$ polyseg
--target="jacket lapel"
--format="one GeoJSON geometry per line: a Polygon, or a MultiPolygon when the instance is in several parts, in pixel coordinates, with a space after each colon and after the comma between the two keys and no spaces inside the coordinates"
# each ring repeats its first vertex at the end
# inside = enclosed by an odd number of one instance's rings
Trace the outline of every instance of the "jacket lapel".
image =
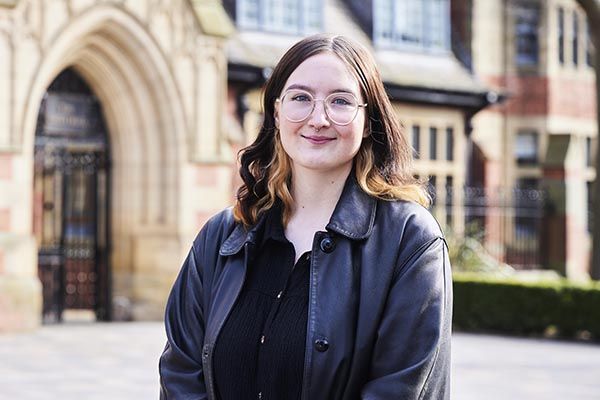
{"type": "Polygon", "coordinates": [[[354,175],[354,169],[347,179],[341,195],[329,223],[326,227],[329,231],[332,231],[354,240],[362,240],[367,238],[371,233],[373,228],[375,217],[377,200],[364,192],[360,187],[354,175]]]}

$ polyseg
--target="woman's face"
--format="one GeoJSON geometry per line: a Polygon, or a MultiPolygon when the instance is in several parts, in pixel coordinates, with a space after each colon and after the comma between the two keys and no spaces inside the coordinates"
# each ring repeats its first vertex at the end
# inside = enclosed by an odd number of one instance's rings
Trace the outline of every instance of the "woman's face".
{"type": "Polygon", "coordinates": [[[276,125],[279,129],[283,148],[291,160],[294,172],[301,168],[326,172],[339,172],[350,171],[353,159],[360,147],[365,129],[365,107],[358,107],[354,118],[344,126],[334,120],[345,122],[353,105],[348,103],[354,99],[348,95],[354,96],[356,105],[365,103],[358,82],[341,59],[329,51],[309,57],[297,67],[289,77],[275,106],[276,125]],[[303,120],[295,123],[289,120],[298,121],[306,112],[297,113],[296,109],[310,109],[311,97],[315,99],[313,111],[303,120]]]}

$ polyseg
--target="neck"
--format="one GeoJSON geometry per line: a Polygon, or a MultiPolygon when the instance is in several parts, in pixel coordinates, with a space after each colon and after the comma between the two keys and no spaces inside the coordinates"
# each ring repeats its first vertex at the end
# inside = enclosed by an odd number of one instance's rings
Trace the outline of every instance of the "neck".
{"type": "Polygon", "coordinates": [[[301,168],[294,168],[292,174],[292,194],[295,204],[293,215],[305,217],[315,220],[328,222],[342,192],[346,180],[351,170],[351,165],[348,166],[334,171],[325,172],[301,168]]]}

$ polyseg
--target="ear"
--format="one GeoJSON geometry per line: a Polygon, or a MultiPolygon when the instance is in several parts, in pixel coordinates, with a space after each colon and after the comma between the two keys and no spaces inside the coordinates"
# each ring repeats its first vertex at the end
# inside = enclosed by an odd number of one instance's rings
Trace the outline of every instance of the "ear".
{"type": "Polygon", "coordinates": [[[371,132],[371,126],[370,119],[366,124],[365,122],[365,127],[363,133],[363,138],[370,136],[371,132]]]}

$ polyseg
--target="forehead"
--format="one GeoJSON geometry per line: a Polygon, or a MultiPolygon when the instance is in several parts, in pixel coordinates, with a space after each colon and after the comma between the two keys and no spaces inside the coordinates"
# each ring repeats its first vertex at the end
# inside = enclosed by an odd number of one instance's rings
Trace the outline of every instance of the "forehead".
{"type": "Polygon", "coordinates": [[[300,85],[308,87],[314,92],[322,92],[327,93],[340,90],[345,91],[349,91],[357,95],[360,93],[359,83],[345,62],[331,52],[323,52],[308,58],[299,65],[292,73],[289,77],[284,87],[284,92],[290,85],[300,85]]]}

